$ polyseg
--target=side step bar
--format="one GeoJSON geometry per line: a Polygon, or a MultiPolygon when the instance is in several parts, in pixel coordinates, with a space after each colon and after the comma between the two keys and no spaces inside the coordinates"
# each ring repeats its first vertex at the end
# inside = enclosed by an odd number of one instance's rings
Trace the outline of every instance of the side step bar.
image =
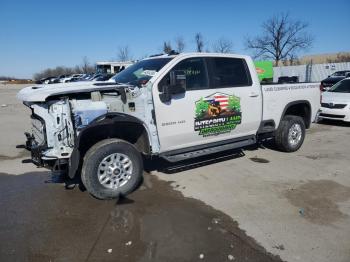
{"type": "Polygon", "coordinates": [[[183,152],[177,152],[173,151],[173,155],[171,152],[167,152],[162,154],[160,154],[160,157],[172,163],[202,156],[229,150],[245,147],[254,144],[256,144],[256,136],[252,136],[247,139],[242,140],[238,140],[228,143],[222,144],[216,145],[218,144],[208,147],[199,149],[195,149],[195,147],[190,148],[183,152]]]}

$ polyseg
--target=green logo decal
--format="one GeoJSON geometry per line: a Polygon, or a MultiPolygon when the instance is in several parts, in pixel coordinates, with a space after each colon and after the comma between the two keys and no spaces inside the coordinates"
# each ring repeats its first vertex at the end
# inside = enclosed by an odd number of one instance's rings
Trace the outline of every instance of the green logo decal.
{"type": "Polygon", "coordinates": [[[195,103],[195,113],[194,130],[199,131],[199,135],[202,135],[203,137],[217,135],[230,132],[231,130],[235,129],[237,125],[241,123],[241,118],[242,116],[240,104],[240,98],[233,95],[229,95],[221,93],[216,93],[211,95],[204,98],[203,97],[195,103]]]}

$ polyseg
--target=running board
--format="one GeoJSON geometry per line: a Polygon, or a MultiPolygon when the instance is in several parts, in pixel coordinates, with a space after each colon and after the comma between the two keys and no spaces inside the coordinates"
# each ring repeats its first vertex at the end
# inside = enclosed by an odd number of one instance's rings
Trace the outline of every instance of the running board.
{"type": "Polygon", "coordinates": [[[230,150],[245,147],[254,144],[256,144],[256,140],[255,136],[244,140],[240,140],[233,142],[225,144],[217,145],[200,149],[196,150],[190,150],[183,152],[175,154],[171,154],[171,152],[165,153],[160,155],[160,157],[168,161],[173,163],[189,159],[203,156],[228,150],[230,150]]]}

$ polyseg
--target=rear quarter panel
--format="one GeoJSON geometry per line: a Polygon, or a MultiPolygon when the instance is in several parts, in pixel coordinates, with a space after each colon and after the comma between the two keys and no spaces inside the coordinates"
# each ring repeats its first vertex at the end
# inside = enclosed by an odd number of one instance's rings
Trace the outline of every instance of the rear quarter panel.
{"type": "Polygon", "coordinates": [[[320,107],[320,91],[319,87],[320,83],[302,83],[298,84],[262,85],[263,101],[263,120],[269,120],[273,119],[275,122],[277,128],[279,124],[282,116],[285,111],[286,107],[291,103],[298,101],[308,101],[311,106],[311,122],[314,122],[317,113],[320,107]]]}

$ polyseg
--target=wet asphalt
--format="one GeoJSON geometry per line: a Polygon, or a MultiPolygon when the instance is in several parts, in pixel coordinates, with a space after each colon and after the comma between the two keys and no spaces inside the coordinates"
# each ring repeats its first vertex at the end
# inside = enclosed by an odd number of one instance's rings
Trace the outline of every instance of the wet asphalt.
{"type": "Polygon", "coordinates": [[[145,179],[141,188],[126,198],[117,200],[103,201],[95,199],[80,187],[66,188],[61,175],[52,176],[51,172],[34,172],[17,175],[0,173],[0,261],[155,261],[281,261],[279,258],[268,253],[251,238],[246,235],[231,218],[197,200],[185,198],[167,182],[161,181],[149,174],[145,174],[145,179]]]}

